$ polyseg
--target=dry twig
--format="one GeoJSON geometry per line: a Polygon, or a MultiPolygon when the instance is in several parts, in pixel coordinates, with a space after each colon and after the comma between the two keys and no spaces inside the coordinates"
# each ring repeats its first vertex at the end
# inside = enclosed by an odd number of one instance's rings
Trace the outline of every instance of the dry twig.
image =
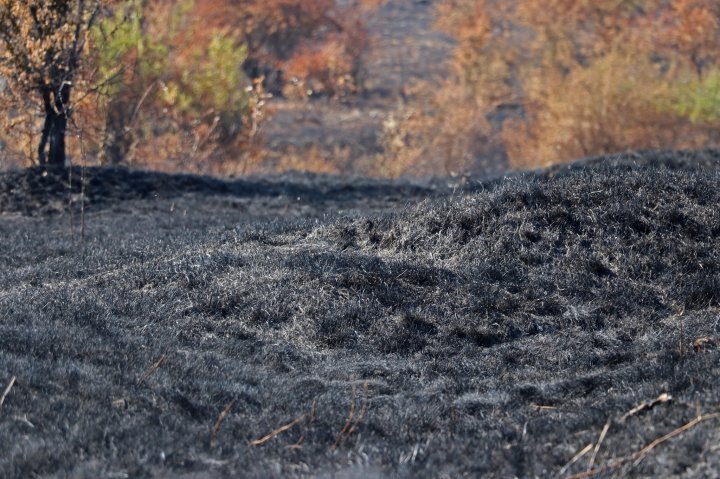
{"type": "Polygon", "coordinates": [[[345,442],[356,429],[358,425],[363,419],[367,409],[368,397],[368,382],[365,380],[363,387],[364,395],[360,410],[356,418],[355,416],[356,400],[356,387],[354,382],[352,388],[352,400],[348,417],[344,426],[341,430],[336,440],[331,449],[334,450],[345,442]]]}
{"type": "Polygon", "coordinates": [[[297,449],[301,449],[304,442],[305,437],[304,434],[301,434],[300,438],[293,444],[287,447],[290,449],[296,450],[297,449]]]}
{"type": "Polygon", "coordinates": [[[580,451],[564,466],[559,470],[559,475],[563,475],[572,465],[580,459],[586,454],[593,448],[593,443],[589,443],[580,451]]]}
{"type": "Polygon", "coordinates": [[[354,423],[347,432],[345,439],[351,435],[356,429],[358,425],[364,417],[367,410],[368,398],[368,385],[367,381],[363,384],[364,395],[363,400],[359,414],[354,423]]]}
{"type": "Polygon", "coordinates": [[[265,436],[259,439],[248,442],[253,446],[257,446],[261,445],[265,443],[274,437],[290,429],[299,423],[304,420],[307,414],[303,414],[289,423],[282,426],[274,430],[265,436]]]}
{"type": "MultiPolygon", "coordinates": [[[[288,446],[288,448],[293,449],[301,449],[305,439],[305,433],[303,432],[298,440],[292,445],[288,446]]],[[[314,400],[312,404],[311,410],[308,419],[308,425],[313,423],[315,419],[316,411],[316,401],[314,400]]]]}
{"type": "Polygon", "coordinates": [[[647,409],[651,409],[658,404],[668,402],[672,400],[672,396],[664,392],[655,399],[651,401],[645,401],[640,404],[629,411],[621,417],[620,422],[624,422],[626,419],[647,409]]]}
{"type": "Polygon", "coordinates": [[[148,370],[137,382],[138,386],[142,384],[161,366],[167,356],[164,352],[160,357],[148,370]]]}
{"type": "Polygon", "coordinates": [[[6,398],[13,386],[16,381],[16,376],[12,376],[12,377],[0,397],[0,407],[3,405],[6,398]]]}
{"type": "Polygon", "coordinates": [[[531,408],[532,407],[539,411],[545,410],[546,411],[550,411],[559,410],[559,408],[555,406],[543,405],[535,404],[531,404],[531,408]]]}
{"type": "Polygon", "coordinates": [[[332,448],[333,450],[338,446],[353,420],[356,404],[356,386],[353,381],[352,388],[352,394],[351,403],[348,416],[345,423],[338,436],[332,448]]]}
{"type": "Polygon", "coordinates": [[[611,420],[608,420],[604,426],[602,430],[597,443],[595,446],[589,463],[588,470],[592,469],[594,465],[597,455],[604,440],[611,424],[611,420]]]}
{"type": "Polygon", "coordinates": [[[678,308],[677,315],[680,321],[679,354],[681,361],[684,356],[684,343],[685,339],[684,328],[684,320],[683,316],[685,310],[678,308]]]}
{"type": "MultiPolygon", "coordinates": [[[[253,446],[258,446],[263,444],[274,437],[291,428],[307,418],[308,420],[308,425],[314,422],[316,414],[316,401],[314,400],[311,407],[310,413],[303,414],[291,422],[276,429],[262,438],[248,442],[253,446]]],[[[304,432],[296,442],[288,447],[291,449],[300,449],[304,441],[305,437],[304,432]]]]}
{"type": "Polygon", "coordinates": [[[226,405],[221,412],[213,425],[211,435],[210,441],[210,445],[212,446],[222,423],[229,414],[235,402],[235,398],[228,403],[226,405]]]}

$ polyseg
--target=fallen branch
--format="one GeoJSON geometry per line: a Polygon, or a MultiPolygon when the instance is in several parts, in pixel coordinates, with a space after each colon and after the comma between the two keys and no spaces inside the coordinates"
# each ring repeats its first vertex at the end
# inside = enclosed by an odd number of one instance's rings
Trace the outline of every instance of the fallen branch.
{"type": "Polygon", "coordinates": [[[211,448],[220,428],[222,423],[229,414],[231,409],[235,402],[235,398],[228,403],[226,405],[219,415],[217,419],[213,425],[211,435],[210,442],[211,448]]]}
{"type": "Polygon", "coordinates": [[[290,429],[299,423],[304,420],[307,414],[303,414],[295,419],[289,423],[278,428],[274,430],[265,436],[259,439],[248,442],[253,446],[257,446],[261,445],[265,443],[274,437],[290,429]]]}
{"type": "Polygon", "coordinates": [[[13,386],[16,381],[16,376],[12,376],[12,377],[0,397],[0,407],[3,405],[6,398],[13,386]]]}
{"type": "Polygon", "coordinates": [[[630,455],[620,458],[602,466],[569,476],[567,479],[582,479],[594,476],[613,469],[620,467],[633,460],[633,467],[637,466],[654,448],[672,438],[677,436],[703,422],[709,420],[720,418],[720,412],[706,415],[699,415],[691,421],[660,437],[654,440],[638,451],[630,455]]]}
{"type": "Polygon", "coordinates": [[[164,361],[166,357],[166,355],[164,352],[160,357],[148,370],[137,382],[137,385],[141,385],[160,367],[164,361]]]}

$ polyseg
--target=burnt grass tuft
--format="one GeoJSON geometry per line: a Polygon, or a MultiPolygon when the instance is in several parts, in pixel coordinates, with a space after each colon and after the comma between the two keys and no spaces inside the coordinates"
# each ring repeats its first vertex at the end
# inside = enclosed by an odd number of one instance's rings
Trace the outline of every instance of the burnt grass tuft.
{"type": "Polygon", "coordinates": [[[588,470],[592,451],[565,466],[611,422],[593,462],[601,476],[713,477],[720,462],[720,420],[710,417],[658,445],[639,460],[621,460],[700,415],[720,411],[720,152],[644,152],[590,160],[540,171],[467,181],[460,187],[291,175],[224,182],[205,178],[98,169],[41,175],[32,170],[5,173],[0,184],[0,382],[17,377],[0,408],[0,473],[1,477],[461,477],[558,477],[588,470]],[[621,419],[629,410],[664,393],[672,396],[621,419]],[[84,241],[79,241],[80,203],[84,208],[84,241]],[[714,339],[695,349],[692,342],[703,336],[714,339]]]}

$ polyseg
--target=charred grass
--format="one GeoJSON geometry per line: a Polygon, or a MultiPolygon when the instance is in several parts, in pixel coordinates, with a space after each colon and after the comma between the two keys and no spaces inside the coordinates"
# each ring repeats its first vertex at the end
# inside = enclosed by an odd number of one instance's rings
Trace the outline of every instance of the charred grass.
{"type": "Polygon", "coordinates": [[[720,333],[720,154],[709,151],[646,153],[591,160],[548,170],[466,182],[463,188],[311,176],[266,177],[234,182],[113,170],[88,170],[82,188],[60,174],[43,176],[34,171],[7,173],[0,182],[0,381],[0,469],[3,477],[346,477],[487,476],[504,477],[713,476],[720,461],[720,354],[716,341],[720,333]],[[73,198],[85,204],[83,241],[78,236],[79,209],[73,198]]]}

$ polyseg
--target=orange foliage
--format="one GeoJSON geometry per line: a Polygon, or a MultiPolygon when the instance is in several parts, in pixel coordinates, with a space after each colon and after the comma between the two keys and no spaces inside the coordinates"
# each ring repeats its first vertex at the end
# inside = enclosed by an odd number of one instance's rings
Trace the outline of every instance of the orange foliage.
{"type": "Polygon", "coordinates": [[[509,65],[496,49],[492,48],[493,42],[506,33],[494,28],[486,0],[447,0],[438,7],[439,16],[438,27],[457,38],[458,44],[452,56],[450,75],[438,84],[427,82],[415,86],[409,105],[385,121],[382,138],[384,153],[378,160],[372,174],[392,177],[404,174],[425,175],[447,175],[460,174],[472,167],[476,157],[497,147],[497,142],[492,137],[492,128],[485,115],[504,101],[511,93],[505,81],[509,73],[509,65]]]}
{"type": "Polygon", "coordinates": [[[353,29],[347,28],[342,33],[334,35],[320,45],[306,44],[297,51],[288,61],[284,62],[283,70],[290,82],[283,91],[286,96],[306,98],[311,95],[319,93],[334,97],[344,94],[357,92],[359,86],[362,64],[359,62],[367,41],[367,33],[360,23],[353,29]]]}
{"type": "Polygon", "coordinates": [[[335,0],[219,0],[197,0],[193,16],[203,19],[203,24],[215,28],[232,31],[249,47],[250,56],[245,66],[249,75],[253,77],[263,76],[271,91],[283,91],[296,95],[307,96],[308,91],[334,96],[339,94],[352,92],[361,87],[364,57],[369,47],[368,35],[363,18],[382,4],[384,0],[364,0],[343,7],[335,0]]]}
{"type": "Polygon", "coordinates": [[[683,64],[689,61],[697,68],[708,63],[712,42],[718,50],[720,39],[711,28],[719,18],[706,8],[697,8],[702,1],[677,0],[672,2],[650,1],[639,3],[633,0],[584,2],[569,2],[562,0],[526,1],[519,3],[517,19],[519,25],[530,28],[537,33],[529,51],[540,63],[527,62],[518,75],[523,94],[524,118],[506,123],[503,134],[511,165],[529,166],[627,150],[710,146],[715,140],[712,129],[704,125],[692,125],[687,119],[663,107],[663,101],[669,101],[683,64]],[[691,28],[687,21],[694,19],[700,22],[691,28]]]}
{"type": "Polygon", "coordinates": [[[657,72],[650,62],[630,56],[616,50],[604,56],[587,68],[576,68],[568,75],[543,85],[536,91],[529,92],[524,118],[506,122],[503,129],[503,141],[514,167],[530,167],[545,166],[558,161],[566,161],[589,156],[635,149],[656,149],[699,146],[684,140],[701,138],[686,133],[686,122],[652,107],[657,99],[668,93],[667,86],[657,81],[657,72]]]}
{"type": "Polygon", "coordinates": [[[448,163],[430,132],[442,132],[442,144],[460,145],[461,152],[453,155],[482,156],[477,139],[482,138],[481,145],[500,141],[512,167],[532,167],[592,155],[605,154],[631,149],[697,147],[720,145],[720,125],[705,120],[693,121],[672,104],[691,70],[702,81],[720,59],[720,4],[714,0],[509,0],[444,0],[438,8],[440,28],[457,39],[448,80],[434,90],[432,99],[416,106],[398,130],[405,131],[402,151],[422,151],[422,157],[439,169],[448,163]]]}
{"type": "Polygon", "coordinates": [[[664,11],[658,22],[657,39],[658,44],[664,52],[691,64],[697,74],[701,75],[709,65],[716,63],[720,60],[720,14],[720,3],[714,0],[673,0],[670,7],[664,11]]]}
{"type": "MultiPolygon", "coordinates": [[[[266,113],[267,87],[276,92],[312,92],[333,97],[355,92],[362,86],[364,60],[369,44],[364,19],[386,0],[359,0],[352,2],[332,0],[169,0],[158,2],[140,0],[108,0],[101,17],[109,27],[93,40],[103,43],[118,33],[126,36],[112,45],[109,55],[102,56],[103,45],[97,43],[89,49],[91,64],[74,83],[83,87],[77,91],[68,148],[71,158],[85,157],[90,162],[124,162],[164,170],[182,169],[206,173],[237,174],[256,169],[266,158],[262,142],[262,124],[266,113]],[[225,83],[214,89],[213,80],[225,83]],[[234,109],[225,108],[232,102],[234,109]]],[[[38,126],[34,116],[20,129],[18,112],[0,135],[4,159],[34,155],[38,126]]],[[[26,101],[13,90],[8,90],[8,111],[36,113],[36,103],[26,101]]]]}

